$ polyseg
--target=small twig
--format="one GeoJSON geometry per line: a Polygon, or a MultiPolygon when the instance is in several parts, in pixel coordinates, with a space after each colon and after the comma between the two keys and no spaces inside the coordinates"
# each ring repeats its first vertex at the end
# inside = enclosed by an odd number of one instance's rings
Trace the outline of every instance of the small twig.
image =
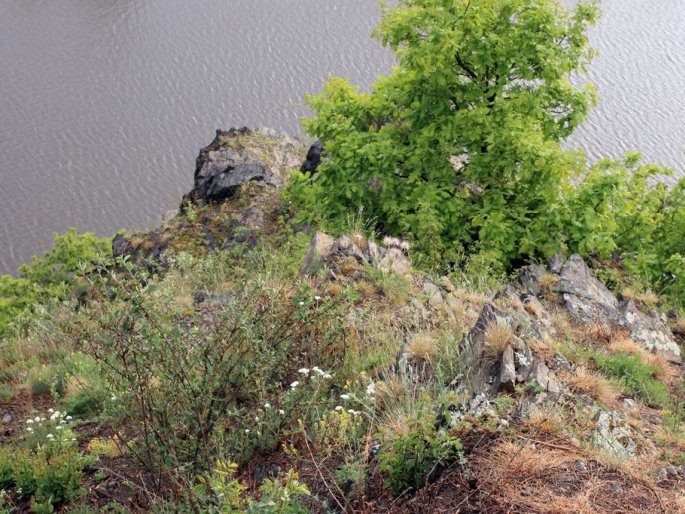
{"type": "Polygon", "coordinates": [[[563,446],[554,444],[525,437],[517,434],[516,437],[533,443],[538,444],[556,449],[567,451],[571,451],[577,454],[578,450],[576,448],[568,446],[563,446]]]}
{"type": "Polygon", "coordinates": [[[348,503],[343,492],[337,484],[335,485],[345,502],[348,508],[344,507],[333,493],[318,464],[314,456],[308,441],[308,438],[306,434],[303,429],[304,441],[309,453],[311,459],[323,483],[328,491],[330,495],[334,500],[340,509],[344,512],[350,512],[348,503]]]}

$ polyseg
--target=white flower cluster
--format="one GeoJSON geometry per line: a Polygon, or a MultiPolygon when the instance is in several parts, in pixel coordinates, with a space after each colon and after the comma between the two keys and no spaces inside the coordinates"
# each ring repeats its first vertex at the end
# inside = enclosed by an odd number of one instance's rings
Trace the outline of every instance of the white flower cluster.
{"type": "MultiPolygon", "coordinates": [[[[49,442],[56,441],[56,436],[52,433],[53,429],[58,435],[57,439],[62,440],[61,434],[72,420],[72,416],[66,414],[66,412],[61,412],[51,408],[47,410],[50,415],[49,418],[38,416],[33,417],[25,420],[27,434],[41,433],[45,433],[45,439],[49,442]]],[[[69,442],[75,442],[76,438],[70,437],[69,442]]]]}
{"type": "MultiPolygon", "coordinates": [[[[307,368],[301,368],[297,371],[303,376],[303,379],[310,378],[315,378],[320,377],[321,379],[328,380],[332,378],[332,374],[323,370],[316,366],[311,369],[307,368]]],[[[295,390],[300,384],[300,381],[295,381],[290,384],[291,390],[295,390]]]]}

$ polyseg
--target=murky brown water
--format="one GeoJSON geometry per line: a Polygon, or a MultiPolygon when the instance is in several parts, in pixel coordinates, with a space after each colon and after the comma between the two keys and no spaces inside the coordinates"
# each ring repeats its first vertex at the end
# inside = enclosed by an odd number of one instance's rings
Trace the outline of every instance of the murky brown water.
{"type": "MultiPolygon", "coordinates": [[[[0,0],[0,273],[13,272],[19,264],[49,247],[52,232],[73,226],[105,235],[124,227],[139,229],[157,224],[165,212],[176,207],[182,194],[190,188],[197,151],[212,139],[215,128],[240,125],[267,126],[296,133],[304,92],[317,92],[329,73],[349,76],[354,83],[366,85],[390,67],[393,59],[368,35],[378,19],[377,0],[0,0]]],[[[625,148],[640,148],[650,159],[685,170],[685,0],[604,0],[605,18],[592,35],[601,54],[589,77],[597,84],[603,102],[571,143],[585,147],[591,157],[620,155],[625,148]]]]}

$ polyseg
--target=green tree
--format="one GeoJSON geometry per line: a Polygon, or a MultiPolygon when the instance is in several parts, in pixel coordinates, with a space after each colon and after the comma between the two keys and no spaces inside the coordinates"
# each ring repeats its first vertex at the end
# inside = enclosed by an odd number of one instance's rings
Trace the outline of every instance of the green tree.
{"type": "Polygon", "coordinates": [[[311,216],[335,231],[352,210],[362,207],[387,232],[413,237],[420,251],[437,259],[455,259],[460,254],[483,253],[508,265],[519,258],[554,253],[563,241],[548,228],[561,222],[556,209],[551,209],[574,172],[584,168],[581,154],[562,150],[559,143],[583,120],[595,97],[592,87],[577,88],[569,80],[570,75],[583,72],[594,53],[587,45],[586,29],[597,19],[598,9],[595,1],[581,2],[569,11],[554,0],[400,0],[398,6],[386,9],[375,35],[395,52],[398,64],[389,76],[380,78],[369,93],[361,92],[343,79],[331,78],[320,95],[307,97],[315,115],[303,122],[308,133],[323,140],[327,154],[315,176],[297,176],[290,189],[291,198],[311,216]]]}

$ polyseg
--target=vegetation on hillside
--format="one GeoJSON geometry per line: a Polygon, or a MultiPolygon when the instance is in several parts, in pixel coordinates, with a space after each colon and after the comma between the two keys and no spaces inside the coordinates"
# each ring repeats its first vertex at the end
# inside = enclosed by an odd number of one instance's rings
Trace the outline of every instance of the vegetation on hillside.
{"type": "MultiPolygon", "coordinates": [[[[377,35],[398,54],[398,68],[365,95],[338,78],[310,100],[315,112],[305,127],[325,142],[325,158],[313,177],[295,173],[285,194],[250,182],[220,204],[188,198],[181,212],[160,229],[117,240],[125,255],[113,258],[110,240],[73,232],[55,238],[55,248],[0,283],[0,512],[104,512],[289,513],[370,512],[675,512],[685,510],[680,484],[685,478],[685,385],[675,353],[662,354],[641,339],[641,332],[598,316],[573,317],[559,269],[573,260],[585,276],[596,274],[677,349],[685,336],[685,181],[668,188],[659,178],[668,170],[641,164],[638,154],[585,168],[581,154],[562,150],[559,143],[582,120],[593,99],[592,91],[572,87],[567,76],[583,69],[591,55],[584,32],[598,15],[592,1],[566,11],[554,0],[403,0],[385,13],[377,35]],[[558,265],[518,267],[561,251],[583,253],[558,265]],[[313,240],[332,245],[325,257],[311,241],[317,228],[348,236],[337,240],[318,234],[313,240]],[[402,266],[381,265],[388,256],[402,261],[402,266]]],[[[299,158],[264,132],[232,131],[218,134],[210,152],[273,157],[268,166],[299,158]]],[[[618,305],[619,300],[592,277],[591,286],[618,305]]],[[[600,314],[610,309],[595,302],[587,309],[600,314]]]]}

